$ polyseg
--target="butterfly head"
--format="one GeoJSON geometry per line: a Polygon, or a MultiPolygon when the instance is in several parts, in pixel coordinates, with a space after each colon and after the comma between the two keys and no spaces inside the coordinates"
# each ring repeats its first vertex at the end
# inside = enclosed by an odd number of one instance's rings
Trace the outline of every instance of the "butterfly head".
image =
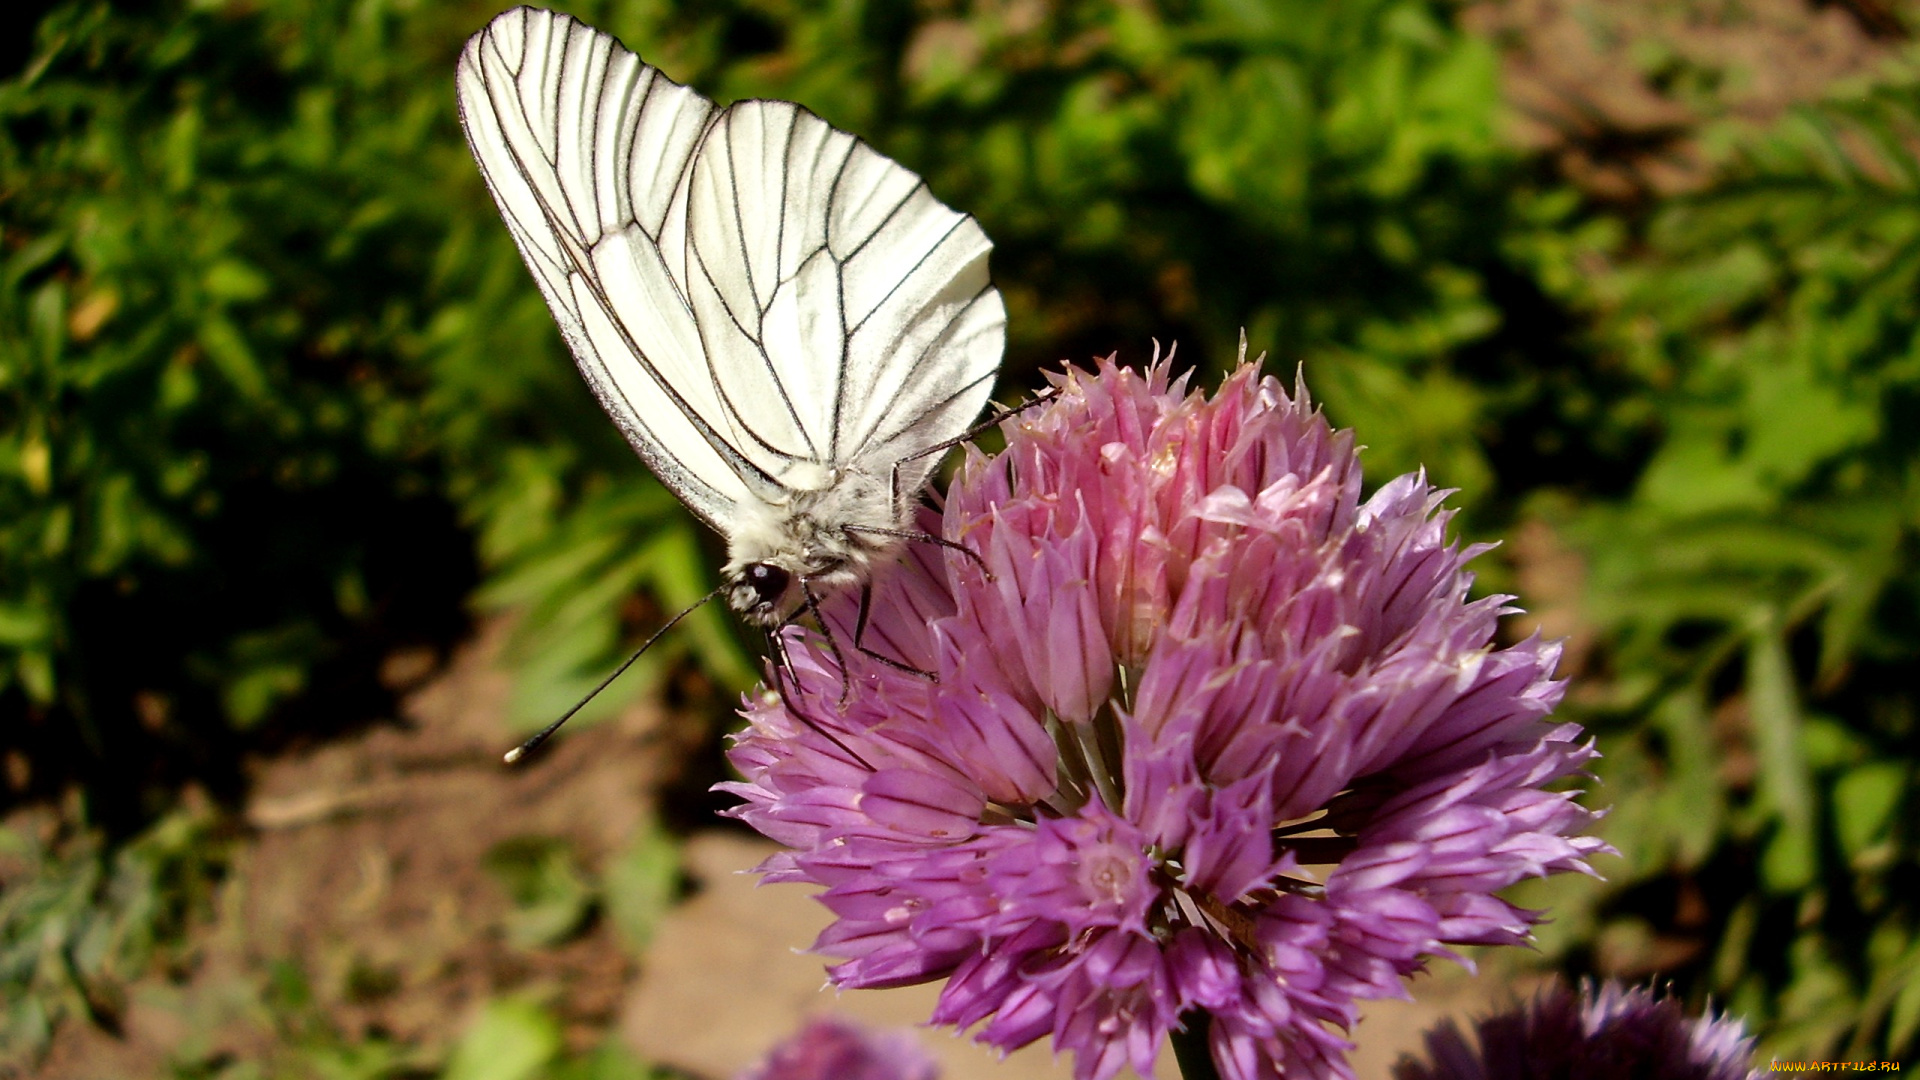
{"type": "Polygon", "coordinates": [[[723,571],[728,605],[748,623],[774,629],[790,621],[811,599],[818,601],[866,578],[866,553],[841,546],[807,549],[784,545],[773,549],[764,549],[731,561],[723,571]]]}
{"type": "Polygon", "coordinates": [[[740,567],[731,577],[727,597],[729,605],[745,619],[758,625],[773,626],[783,621],[793,606],[787,599],[794,586],[793,574],[787,568],[768,562],[752,562],[740,567]]]}

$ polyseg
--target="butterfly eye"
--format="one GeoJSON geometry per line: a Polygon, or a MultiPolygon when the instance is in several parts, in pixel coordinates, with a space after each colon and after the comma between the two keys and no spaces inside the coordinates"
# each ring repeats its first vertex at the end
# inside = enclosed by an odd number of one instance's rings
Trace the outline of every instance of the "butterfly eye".
{"type": "Polygon", "coordinates": [[[786,569],[767,563],[752,563],[744,569],[743,576],[746,584],[753,589],[761,604],[770,606],[775,604],[785,595],[792,577],[786,569]]]}

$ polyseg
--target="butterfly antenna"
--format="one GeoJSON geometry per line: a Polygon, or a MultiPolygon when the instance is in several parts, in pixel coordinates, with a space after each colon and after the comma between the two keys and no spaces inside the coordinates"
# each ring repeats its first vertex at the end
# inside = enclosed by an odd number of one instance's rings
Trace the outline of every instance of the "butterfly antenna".
{"type": "Polygon", "coordinates": [[[564,714],[515,748],[507,752],[502,758],[507,765],[515,764],[539,746],[626,671],[664,634],[685,617],[714,599],[728,586],[724,582],[711,592],[671,618],[646,639],[632,655],[564,714]]]}
{"type": "MultiPolygon", "coordinates": [[[[921,449],[898,460],[892,466],[889,477],[889,492],[891,505],[898,507],[901,503],[902,494],[899,489],[899,478],[901,466],[924,457],[943,455],[953,448],[969,441],[981,433],[1037,406],[1052,400],[1062,392],[1062,386],[1049,386],[1028,400],[1017,405],[1004,407],[996,405],[992,416],[954,437],[921,449]]],[[[923,533],[914,533],[913,539],[934,539],[923,533]]],[[[878,529],[866,529],[871,532],[888,533],[892,530],[878,529]]]]}

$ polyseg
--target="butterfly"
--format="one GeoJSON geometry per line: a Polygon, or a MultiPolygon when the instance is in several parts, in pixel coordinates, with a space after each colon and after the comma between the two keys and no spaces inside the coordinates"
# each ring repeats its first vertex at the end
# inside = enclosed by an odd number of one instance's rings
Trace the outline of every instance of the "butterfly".
{"type": "Polygon", "coordinates": [[[723,108],[646,64],[612,37],[563,14],[523,7],[504,12],[469,40],[458,62],[457,93],[462,126],[481,172],[584,377],[602,405],[655,475],[728,544],[718,594],[748,622],[773,630],[819,608],[820,597],[867,583],[874,564],[911,539],[942,541],[913,528],[918,493],[945,450],[965,439],[989,398],[1004,350],[1005,308],[988,275],[989,240],[975,220],[940,203],[917,175],[793,102],[746,100],[723,108]]]}

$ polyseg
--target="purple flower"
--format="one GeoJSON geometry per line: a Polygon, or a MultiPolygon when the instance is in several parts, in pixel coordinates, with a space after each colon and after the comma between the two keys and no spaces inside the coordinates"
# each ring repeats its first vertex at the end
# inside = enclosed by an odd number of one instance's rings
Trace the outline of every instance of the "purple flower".
{"type": "Polygon", "coordinates": [[[859,597],[839,596],[824,611],[838,654],[817,634],[786,630],[788,692],[753,701],[730,756],[747,780],[722,786],[747,800],[733,813],[790,848],[761,866],[767,880],[816,882],[837,919],[814,944],[840,987],[881,987],[947,979],[933,1018],[1006,1050],[1046,1037],[1075,1053],[1076,1078],[1106,1080],[1128,1064],[1144,1075],[1184,1014],[1208,1013],[1207,1044],[1224,1078],[1350,1077],[1345,1036],[1363,999],[1405,995],[1401,979],[1460,945],[1523,943],[1536,916],[1494,895],[1521,878],[1583,870],[1602,842],[1578,835],[1594,818],[1554,784],[1579,775],[1595,754],[1574,725],[1547,721],[1563,687],[1551,677],[1559,648],[1535,639],[1500,649],[1493,638],[1509,597],[1469,600],[1466,563],[1484,549],[1448,543],[1442,498],[1420,474],[1396,478],[1363,502],[1352,437],[1245,363],[1209,402],[1156,366],[1143,376],[1106,362],[1092,375],[1070,370],[1053,400],[1007,423],[1008,449],[993,459],[972,452],[943,510],[924,523],[979,557],[921,543],[876,577],[864,642],[893,665],[854,650],[859,597]]]}
{"type": "Polygon", "coordinates": [[[843,1020],[825,1016],[810,1017],[796,1034],[776,1046],[761,1062],[739,1074],[734,1080],[937,1080],[937,1066],[912,1037],[904,1032],[872,1033],[843,1020]]]}
{"type": "Polygon", "coordinates": [[[1752,1067],[1753,1041],[1737,1018],[1688,1017],[1678,1000],[1659,997],[1645,988],[1626,989],[1610,981],[1597,990],[1585,983],[1577,995],[1562,984],[1543,992],[1527,1003],[1476,1022],[1477,1047],[1449,1020],[1425,1036],[1431,1064],[1404,1057],[1394,1068],[1394,1080],[1610,1080],[1622,1076],[1653,1080],[1758,1080],[1764,1071],[1752,1067]]]}

